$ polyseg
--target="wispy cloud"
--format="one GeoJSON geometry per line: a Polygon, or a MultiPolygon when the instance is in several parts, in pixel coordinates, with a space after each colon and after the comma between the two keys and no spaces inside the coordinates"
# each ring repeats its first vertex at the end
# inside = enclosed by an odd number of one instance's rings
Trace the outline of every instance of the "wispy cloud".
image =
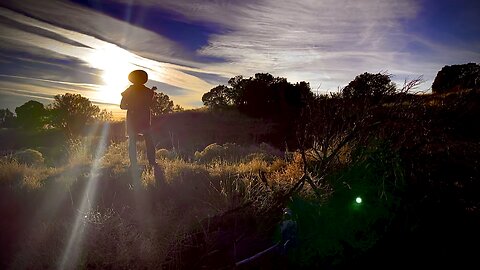
{"type": "MultiPolygon", "coordinates": [[[[5,0],[0,4],[8,8],[22,13],[49,23],[47,31],[51,25],[60,26],[57,30],[65,35],[69,35],[76,32],[84,34],[92,38],[100,38],[105,41],[116,44],[134,52],[140,52],[143,50],[156,53],[161,60],[184,58],[184,55],[175,42],[167,39],[157,34],[102,14],[68,1],[53,0],[45,1],[28,0],[22,1],[11,1],[5,0]],[[66,30],[71,29],[75,31],[66,30]]],[[[20,20],[28,21],[29,19],[25,17],[20,20]]]]}
{"type": "Polygon", "coordinates": [[[23,81],[25,80],[29,80],[41,82],[48,83],[56,84],[66,86],[72,86],[77,88],[88,89],[92,91],[97,91],[99,86],[95,84],[83,83],[78,83],[66,81],[58,81],[45,79],[28,77],[21,76],[9,75],[0,74],[0,78],[4,78],[19,79],[23,81]]]}
{"type": "MultiPolygon", "coordinates": [[[[174,58],[175,54],[179,53],[173,42],[145,30],[130,25],[124,22],[94,12],[56,1],[46,1],[47,6],[54,2],[67,10],[71,16],[81,20],[75,22],[79,26],[74,31],[26,16],[10,9],[0,8],[0,16],[22,25],[50,32],[62,39],[55,39],[50,36],[42,35],[7,24],[0,24],[0,37],[2,41],[7,41],[0,46],[14,51],[16,46],[21,46],[22,51],[35,55],[47,56],[51,59],[75,59],[83,63],[85,68],[96,69],[98,76],[109,72],[118,71],[114,75],[121,75],[118,79],[122,87],[128,84],[127,75],[130,70],[141,68],[147,70],[152,80],[185,90],[180,99],[188,106],[193,102],[197,103],[203,93],[209,90],[214,85],[207,82],[198,76],[194,76],[185,72],[194,72],[198,74],[209,74],[213,73],[196,67],[200,64],[183,58],[174,58]],[[142,40],[151,40],[155,38],[156,46],[151,46],[150,53],[154,52],[156,48],[162,48],[163,54],[159,54],[158,58],[162,58],[164,61],[149,59],[105,40],[110,38],[115,39],[119,28],[133,35],[133,39],[124,37],[125,41],[135,39],[135,35],[144,35],[142,40]],[[84,34],[79,29],[87,31],[88,26],[81,23],[93,20],[88,16],[95,13],[100,27],[95,35],[84,34]],[[117,30],[103,36],[103,32],[108,25],[117,30]]],[[[34,8],[39,5],[34,4],[25,9],[39,17],[50,15],[52,11],[47,7],[34,8]]],[[[55,15],[47,19],[54,21],[61,20],[66,14],[59,15],[58,10],[57,9],[55,15]]],[[[125,88],[119,88],[115,94],[119,97],[119,93],[125,88]]],[[[70,18],[62,23],[71,22],[75,19],[70,18]]],[[[56,80],[63,80],[60,76],[65,75],[60,73],[56,80]]],[[[134,48],[138,50],[142,50],[141,44],[134,48]]],[[[89,96],[94,99],[102,96],[89,96]]],[[[100,85],[96,88],[100,90],[100,85]]]]}
{"type": "MultiPolygon", "coordinates": [[[[333,90],[348,83],[354,76],[366,71],[373,72],[388,71],[396,75],[397,80],[401,81],[407,77],[413,78],[423,74],[427,80],[431,80],[442,65],[480,60],[480,53],[470,48],[462,51],[448,46],[439,46],[422,37],[408,33],[404,27],[405,22],[414,20],[423,6],[424,2],[413,0],[398,1],[394,0],[361,0],[356,1],[344,0],[293,1],[285,0],[241,1],[218,0],[214,1],[188,0],[184,1],[168,0],[161,1],[139,0],[143,4],[156,5],[182,14],[185,20],[215,23],[224,27],[225,33],[215,35],[210,38],[209,45],[198,51],[203,55],[221,57],[228,61],[206,68],[215,71],[228,70],[232,73],[250,75],[257,72],[271,72],[279,76],[284,76],[294,81],[301,80],[309,81],[315,89],[320,84],[322,89],[333,90]],[[411,49],[412,43],[420,43],[425,47],[425,51],[419,52],[411,49]]],[[[118,0],[124,2],[128,0],[118,0]]]]}
{"type": "MultiPolygon", "coordinates": [[[[39,86],[52,85],[54,89],[82,88],[80,84],[92,84],[93,90],[84,89],[85,93],[99,92],[105,78],[136,68],[146,69],[154,82],[158,82],[177,104],[189,106],[200,105],[201,95],[217,84],[224,83],[231,77],[239,74],[250,76],[258,72],[267,72],[296,81],[304,80],[310,82],[313,89],[332,91],[345,85],[360,73],[387,71],[396,75],[394,79],[399,82],[422,75],[427,80],[423,88],[428,88],[437,71],[444,65],[476,61],[480,61],[479,42],[466,43],[462,46],[438,43],[421,34],[410,31],[405,25],[415,23],[428,1],[408,0],[306,0],[302,1],[272,0],[111,0],[123,3],[124,7],[140,6],[166,11],[177,20],[194,25],[199,24],[214,25],[217,31],[209,36],[207,45],[192,53],[184,51],[185,46],[160,34],[131,24],[127,18],[123,21],[69,1],[54,0],[48,1],[27,0],[21,1],[3,0],[0,9],[0,51],[23,53],[17,58],[22,65],[18,72],[5,74],[30,78],[22,81],[39,86]],[[202,56],[215,57],[221,61],[203,63],[191,56],[195,54],[202,56]],[[70,82],[76,85],[59,85],[58,82],[70,82]]],[[[91,98],[99,103],[106,96],[91,94],[91,98]]],[[[0,87],[4,80],[14,80],[18,88],[19,78],[3,77],[0,87]]],[[[11,62],[9,57],[0,55],[0,61],[11,62]]],[[[123,83],[127,84],[126,76],[122,76],[123,83]]],[[[109,94],[119,98],[118,92],[109,94]]]]}

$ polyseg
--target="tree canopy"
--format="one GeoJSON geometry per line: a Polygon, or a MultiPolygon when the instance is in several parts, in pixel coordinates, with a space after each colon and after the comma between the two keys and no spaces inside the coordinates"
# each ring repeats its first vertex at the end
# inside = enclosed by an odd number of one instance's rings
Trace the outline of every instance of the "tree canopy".
{"type": "Polygon", "coordinates": [[[342,93],[343,97],[348,98],[361,99],[359,98],[377,100],[384,96],[395,94],[396,90],[396,86],[391,80],[391,76],[388,74],[380,73],[374,74],[366,72],[362,74],[357,76],[356,76],[354,80],[350,82],[347,86],[342,89],[342,93]]]}
{"type": "Polygon", "coordinates": [[[16,119],[13,113],[8,108],[6,109],[0,109],[0,127],[13,127],[16,119]]]}
{"type": "Polygon", "coordinates": [[[64,129],[71,134],[80,134],[87,124],[93,121],[100,112],[100,108],[92,103],[89,99],[77,94],[66,93],[62,95],[55,95],[53,104],[50,105],[51,115],[51,123],[54,127],[58,127],[64,129]]]}
{"type": "Polygon", "coordinates": [[[31,100],[16,108],[15,112],[17,116],[17,124],[21,127],[28,129],[37,129],[43,127],[47,123],[48,113],[46,109],[43,104],[37,101],[31,100]]]}
{"type": "Polygon", "coordinates": [[[153,97],[153,101],[151,109],[152,115],[153,116],[155,117],[164,114],[173,112],[175,107],[173,101],[170,100],[169,96],[161,92],[155,92],[153,97]]]}
{"type": "MultiPolygon", "coordinates": [[[[85,130],[86,126],[95,121],[105,122],[113,120],[113,113],[105,109],[101,110],[98,106],[94,105],[89,99],[78,94],[66,93],[54,96],[54,102],[47,106],[37,101],[31,100],[16,108],[15,111],[16,115],[8,109],[0,109],[0,127],[19,127],[25,129],[57,128],[65,131],[70,136],[80,135],[85,130]]],[[[166,94],[154,92],[151,111],[153,116],[185,110],[180,106],[174,104],[166,94]]]]}
{"type": "Polygon", "coordinates": [[[480,65],[473,63],[469,63],[460,65],[444,66],[437,74],[432,85],[432,93],[445,93],[463,89],[480,88],[480,65]]]}
{"type": "Polygon", "coordinates": [[[308,83],[302,82],[293,84],[288,82],[285,78],[275,77],[267,73],[257,73],[254,77],[246,78],[239,76],[231,78],[227,83],[231,86],[218,85],[203,95],[202,100],[204,105],[212,109],[237,108],[242,112],[251,116],[265,118],[278,118],[287,115],[297,114],[305,105],[307,100],[312,98],[313,96],[308,83]]]}
{"type": "Polygon", "coordinates": [[[205,106],[213,110],[234,108],[247,115],[252,117],[272,120],[278,135],[270,139],[275,145],[286,145],[293,146],[298,143],[295,135],[298,127],[298,120],[301,116],[302,112],[313,97],[309,84],[305,82],[301,82],[293,84],[288,82],[286,78],[276,77],[268,73],[257,73],[254,77],[246,78],[242,76],[235,76],[228,81],[229,86],[221,85],[215,87],[203,95],[202,100],[205,106]]]}
{"type": "Polygon", "coordinates": [[[217,109],[224,109],[232,106],[235,104],[235,100],[232,97],[233,88],[230,88],[224,85],[218,85],[202,96],[202,101],[204,105],[210,108],[217,109]]]}

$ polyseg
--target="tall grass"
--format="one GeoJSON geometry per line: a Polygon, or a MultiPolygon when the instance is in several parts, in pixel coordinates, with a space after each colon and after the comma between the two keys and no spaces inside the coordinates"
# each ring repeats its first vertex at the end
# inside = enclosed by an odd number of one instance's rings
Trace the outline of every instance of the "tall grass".
{"type": "MultiPolygon", "coordinates": [[[[112,143],[100,160],[100,166],[96,180],[96,197],[89,198],[90,206],[80,214],[80,206],[88,180],[92,177],[93,149],[87,142],[78,140],[71,143],[68,149],[69,156],[65,165],[55,168],[42,164],[22,164],[12,158],[5,158],[0,163],[0,186],[3,194],[10,194],[1,201],[2,212],[14,205],[19,208],[17,213],[1,225],[10,228],[23,223],[20,231],[12,235],[12,239],[5,246],[6,250],[15,251],[12,257],[2,259],[2,266],[8,267],[31,268],[55,267],[65,248],[76,217],[81,215],[83,241],[78,268],[98,267],[129,268],[159,268],[162,263],[174,268],[182,267],[184,261],[180,258],[185,247],[192,244],[191,231],[204,231],[204,237],[209,237],[208,220],[248,203],[256,209],[267,208],[273,196],[269,196],[272,192],[258,179],[259,171],[278,175],[291,174],[286,162],[276,156],[252,152],[232,153],[240,148],[230,143],[229,150],[232,155],[208,160],[192,157],[185,159],[173,154],[163,155],[157,153],[160,170],[148,168],[143,144],[138,144],[140,153],[139,164],[146,169],[141,171],[139,184],[133,180],[129,165],[126,142],[112,143]]],[[[201,151],[208,154],[209,149],[201,151]]],[[[249,214],[255,215],[255,210],[249,214]]]]}

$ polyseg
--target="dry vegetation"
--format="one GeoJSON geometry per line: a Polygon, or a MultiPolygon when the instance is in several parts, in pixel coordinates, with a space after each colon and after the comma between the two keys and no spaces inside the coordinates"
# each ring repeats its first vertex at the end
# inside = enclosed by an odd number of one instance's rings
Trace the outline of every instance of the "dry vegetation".
{"type": "MultiPolygon", "coordinates": [[[[287,185],[288,181],[282,184],[281,179],[293,179],[299,177],[301,167],[293,165],[300,160],[287,161],[272,148],[265,146],[243,148],[233,144],[209,146],[188,161],[181,158],[172,151],[161,149],[156,152],[161,168],[160,174],[149,167],[141,172],[141,184],[133,181],[128,167],[127,148],[125,143],[111,144],[99,160],[94,160],[95,153],[88,153],[87,141],[74,141],[69,148],[70,158],[64,166],[55,168],[44,165],[42,154],[32,149],[3,159],[0,164],[1,207],[3,214],[2,228],[12,237],[3,248],[10,253],[3,257],[3,264],[16,268],[37,268],[58,265],[68,245],[76,221],[81,235],[78,264],[80,268],[89,267],[138,268],[158,268],[160,264],[170,268],[186,267],[185,247],[202,248],[202,253],[207,254],[215,249],[215,235],[230,228],[218,228],[217,219],[232,209],[245,207],[233,212],[247,220],[270,208],[274,195],[269,185],[287,185]],[[275,183],[264,184],[259,179],[259,171],[274,175],[275,183]],[[82,202],[88,191],[90,198],[86,208],[82,202]],[[87,190],[92,180],[95,191],[87,190]],[[96,161],[99,165],[96,171],[91,170],[96,161]],[[201,241],[198,233],[205,234],[201,241]],[[27,159],[38,159],[33,162],[27,159]]],[[[246,248],[233,258],[239,260],[252,253],[246,248]]],[[[268,239],[258,239],[260,246],[268,244],[268,239]]],[[[253,237],[258,237],[259,232],[247,231],[253,237]]],[[[223,263],[231,263],[232,258],[226,258],[223,263]]],[[[248,230],[255,229],[254,224],[249,224],[248,230]]],[[[142,151],[141,160],[145,164],[145,158],[142,151]]],[[[194,263],[203,263],[200,259],[194,263]]],[[[274,226],[272,219],[270,226],[274,226]]]]}
{"type": "Polygon", "coordinates": [[[480,110],[480,92],[475,89],[452,94],[412,96],[400,94],[393,99],[370,104],[337,97],[318,97],[315,105],[303,119],[298,137],[302,151],[282,152],[266,144],[256,144],[259,134],[241,134],[242,145],[226,142],[239,127],[228,129],[227,123],[240,116],[233,114],[222,120],[219,114],[181,113],[164,118],[163,134],[173,134],[162,139],[156,154],[160,169],[147,167],[143,144],[139,145],[142,170],[130,170],[126,143],[100,139],[98,135],[70,141],[62,147],[28,149],[6,154],[0,161],[0,235],[2,239],[0,266],[17,269],[68,268],[73,265],[79,268],[144,269],[233,269],[236,263],[272,246],[290,240],[288,248],[280,247],[243,267],[254,269],[347,269],[355,267],[387,268],[421,266],[435,267],[454,261],[456,268],[475,261],[477,250],[468,247],[479,241],[480,205],[478,198],[480,173],[479,157],[480,153],[478,117],[480,110]],[[284,224],[295,224],[295,230],[285,234],[284,224]],[[217,124],[226,132],[209,133],[217,124]],[[189,125],[202,118],[203,128],[189,125]],[[185,143],[189,134],[194,138],[189,146],[185,143]],[[283,216],[284,207],[289,207],[289,216],[283,216]],[[362,198],[362,204],[355,203],[358,196],[362,198]]]}

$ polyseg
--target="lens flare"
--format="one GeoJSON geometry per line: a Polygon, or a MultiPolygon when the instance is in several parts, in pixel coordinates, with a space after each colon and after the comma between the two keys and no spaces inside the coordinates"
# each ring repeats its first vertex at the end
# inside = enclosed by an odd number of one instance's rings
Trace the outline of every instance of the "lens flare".
{"type": "Polygon", "coordinates": [[[138,69],[138,67],[132,63],[135,61],[135,56],[130,52],[115,45],[107,46],[100,49],[96,49],[88,58],[88,62],[95,68],[101,70],[102,85],[98,90],[98,100],[103,102],[117,104],[120,102],[121,97],[120,93],[124,91],[129,84],[128,79],[128,74],[133,70],[138,69]]]}
{"type": "Polygon", "coordinates": [[[361,197],[357,197],[355,200],[355,201],[357,204],[361,204],[362,202],[362,198],[361,197]]]}
{"type": "Polygon", "coordinates": [[[99,142],[97,148],[91,169],[89,178],[80,203],[77,215],[69,236],[68,241],[58,266],[58,269],[75,269],[83,247],[83,242],[85,227],[83,226],[85,213],[89,212],[91,208],[95,205],[97,186],[99,173],[101,166],[101,159],[106,151],[109,129],[110,128],[109,124],[105,124],[102,129],[101,137],[99,142]]]}

